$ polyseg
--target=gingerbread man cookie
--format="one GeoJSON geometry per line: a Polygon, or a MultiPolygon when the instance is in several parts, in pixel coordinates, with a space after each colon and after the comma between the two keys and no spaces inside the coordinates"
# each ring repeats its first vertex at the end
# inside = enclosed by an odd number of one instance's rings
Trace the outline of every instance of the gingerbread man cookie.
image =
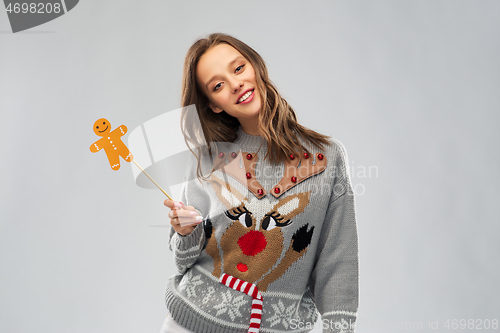
{"type": "Polygon", "coordinates": [[[95,142],[90,147],[90,151],[94,153],[102,149],[104,149],[109,161],[110,165],[113,170],[118,170],[120,167],[120,156],[128,162],[132,161],[133,157],[126,145],[121,141],[121,137],[127,132],[127,126],[122,125],[111,132],[111,125],[107,119],[101,118],[94,123],[93,129],[95,134],[102,137],[102,138],[95,142]]]}

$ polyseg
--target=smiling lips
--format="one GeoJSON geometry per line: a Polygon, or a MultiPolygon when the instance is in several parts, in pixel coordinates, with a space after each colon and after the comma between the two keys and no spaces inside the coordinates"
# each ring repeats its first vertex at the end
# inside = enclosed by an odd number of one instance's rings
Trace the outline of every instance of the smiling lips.
{"type": "Polygon", "coordinates": [[[241,104],[245,102],[250,102],[253,98],[253,95],[254,89],[250,90],[249,90],[242,95],[240,97],[237,103],[237,104],[241,104]],[[252,98],[249,97],[251,97],[252,95],[252,98]]]}
{"type": "Polygon", "coordinates": [[[105,132],[108,128],[108,127],[107,125],[106,129],[102,130],[104,131],[99,131],[99,133],[101,133],[105,132]]]}

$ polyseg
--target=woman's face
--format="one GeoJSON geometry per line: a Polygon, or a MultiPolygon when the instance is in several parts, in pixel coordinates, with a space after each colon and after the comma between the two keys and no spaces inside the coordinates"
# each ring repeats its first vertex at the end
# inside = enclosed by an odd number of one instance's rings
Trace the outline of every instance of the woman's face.
{"type": "Polygon", "coordinates": [[[254,69],[248,60],[243,57],[238,51],[228,44],[222,43],[210,49],[201,56],[198,63],[196,71],[198,83],[201,88],[209,99],[211,109],[217,113],[224,111],[230,115],[237,118],[242,124],[247,123],[256,123],[262,105],[256,82],[254,69]]]}

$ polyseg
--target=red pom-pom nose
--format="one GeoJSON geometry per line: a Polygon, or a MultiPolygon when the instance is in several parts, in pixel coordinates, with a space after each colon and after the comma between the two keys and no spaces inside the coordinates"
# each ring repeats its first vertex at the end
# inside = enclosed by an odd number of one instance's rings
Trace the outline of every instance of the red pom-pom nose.
{"type": "Polygon", "coordinates": [[[243,253],[248,256],[254,256],[264,250],[267,244],[265,236],[260,231],[252,230],[241,237],[238,241],[238,245],[239,245],[243,253]]]}

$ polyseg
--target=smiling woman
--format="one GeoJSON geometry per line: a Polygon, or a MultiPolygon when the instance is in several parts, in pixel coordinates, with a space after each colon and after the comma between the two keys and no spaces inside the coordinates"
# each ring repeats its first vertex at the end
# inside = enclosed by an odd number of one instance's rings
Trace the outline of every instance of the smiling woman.
{"type": "MultiPolygon", "coordinates": [[[[348,173],[347,155],[342,143],[299,125],[293,110],[269,80],[265,63],[258,53],[239,40],[225,34],[214,34],[199,40],[189,50],[185,60],[182,95],[182,106],[195,105],[206,147],[196,149],[188,165],[180,202],[166,200],[165,205],[171,209],[170,245],[179,274],[169,279],[165,296],[169,314],[161,333],[180,332],[179,325],[188,332],[224,333],[245,332],[289,332],[293,322],[306,323],[293,332],[309,332],[318,315],[336,324],[324,332],[352,332],[358,306],[358,264],[357,231],[352,187],[348,173]],[[207,176],[201,171],[211,170],[207,176]]],[[[185,121],[181,126],[187,141],[195,144],[199,131],[185,121]]]]}
{"type": "Polygon", "coordinates": [[[233,117],[237,118],[243,131],[248,134],[255,135],[260,135],[258,124],[259,120],[259,114],[262,107],[262,103],[256,83],[255,72],[251,63],[247,60],[234,48],[227,44],[219,44],[206,52],[199,60],[197,68],[197,79],[200,86],[209,100],[209,106],[216,113],[225,112],[233,117]]]}
{"type": "Polygon", "coordinates": [[[329,144],[329,137],[309,129],[299,124],[294,110],[280,94],[269,78],[267,67],[261,56],[251,47],[239,40],[226,34],[215,33],[195,42],[189,50],[185,58],[182,87],[182,107],[195,104],[204,134],[207,142],[233,142],[236,138],[236,131],[239,127],[247,134],[261,136],[270,148],[266,157],[272,163],[284,162],[291,154],[299,155],[307,149],[300,143],[299,136],[320,149],[329,144]],[[238,103],[242,96],[252,90],[250,100],[238,103]]]}

